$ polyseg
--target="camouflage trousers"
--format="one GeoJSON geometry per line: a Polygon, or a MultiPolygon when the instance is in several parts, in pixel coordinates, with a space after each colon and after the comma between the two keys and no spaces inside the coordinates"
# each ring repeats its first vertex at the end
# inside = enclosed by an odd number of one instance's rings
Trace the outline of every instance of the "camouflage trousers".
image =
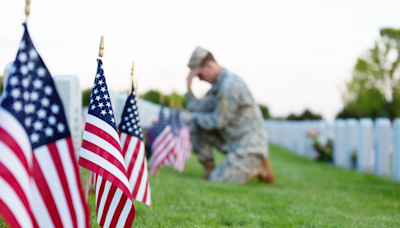
{"type": "Polygon", "coordinates": [[[227,156],[216,169],[214,169],[210,175],[209,180],[214,182],[237,183],[247,183],[249,180],[249,175],[253,169],[261,163],[263,159],[261,155],[253,154],[248,154],[243,156],[234,154],[235,153],[229,153],[229,151],[223,151],[222,148],[223,142],[217,131],[207,131],[202,129],[196,124],[192,123],[190,126],[190,135],[192,143],[193,149],[198,158],[200,162],[205,162],[209,161],[214,160],[211,148],[214,146],[227,156]]]}

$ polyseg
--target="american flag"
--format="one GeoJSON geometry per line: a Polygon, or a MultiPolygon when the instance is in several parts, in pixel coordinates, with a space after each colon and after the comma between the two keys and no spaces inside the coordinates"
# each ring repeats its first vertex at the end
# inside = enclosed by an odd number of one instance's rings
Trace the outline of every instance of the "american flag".
{"type": "Polygon", "coordinates": [[[169,166],[173,168],[175,167],[177,155],[175,152],[176,152],[176,146],[179,144],[178,140],[179,140],[178,136],[179,128],[177,116],[178,115],[177,110],[173,110],[171,109],[170,113],[170,117],[168,123],[171,128],[175,143],[174,142],[174,146],[169,152],[169,153],[164,162],[164,165],[169,166]]]}
{"type": "Polygon", "coordinates": [[[79,163],[81,166],[97,174],[96,187],[96,204],[97,222],[102,227],[131,227],[134,219],[135,213],[130,187],[125,168],[125,165],[122,153],[114,116],[104,74],[102,61],[98,59],[98,65],[97,72],[91,95],[89,106],[80,154],[79,163]]]}
{"type": "Polygon", "coordinates": [[[152,150],[150,161],[150,174],[155,175],[160,167],[164,165],[169,155],[173,152],[175,145],[175,138],[171,127],[166,120],[164,116],[163,110],[163,106],[161,104],[160,110],[159,119],[156,125],[156,137],[152,145],[151,152],[152,150]]]}
{"type": "Polygon", "coordinates": [[[120,142],[122,146],[122,153],[125,160],[125,164],[133,198],[150,206],[151,206],[151,198],[146,156],[145,151],[145,147],[138,111],[136,95],[133,86],[132,88],[132,92],[126,101],[119,126],[120,142]]]}
{"type": "Polygon", "coordinates": [[[0,214],[11,227],[89,227],[89,213],[87,205],[84,199],[81,182],[72,142],[62,104],[58,95],[51,76],[33,45],[26,26],[24,23],[25,32],[19,47],[18,53],[13,65],[10,70],[10,74],[0,110],[0,214]]]}
{"type": "Polygon", "coordinates": [[[175,169],[181,172],[185,169],[185,165],[190,156],[190,152],[192,147],[190,139],[189,127],[186,124],[181,114],[183,114],[179,110],[176,115],[177,122],[178,128],[178,134],[175,148],[174,153],[176,157],[175,161],[174,168],[175,169]]]}

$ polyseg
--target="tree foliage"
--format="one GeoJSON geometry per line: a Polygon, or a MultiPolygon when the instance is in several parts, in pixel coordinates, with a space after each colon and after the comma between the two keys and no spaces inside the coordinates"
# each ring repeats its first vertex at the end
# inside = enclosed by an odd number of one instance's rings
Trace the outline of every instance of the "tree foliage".
{"type": "Polygon", "coordinates": [[[343,94],[343,98],[345,106],[341,112],[337,116],[337,118],[355,118],[368,117],[374,119],[378,117],[387,117],[391,119],[400,116],[400,74],[399,70],[400,58],[400,30],[391,28],[383,28],[380,32],[381,38],[375,42],[374,47],[367,52],[363,58],[359,58],[354,68],[352,80],[345,85],[347,90],[343,94]]]}
{"type": "Polygon", "coordinates": [[[264,105],[260,104],[259,105],[260,108],[264,119],[271,119],[271,118],[268,107],[264,105]]]}
{"type": "Polygon", "coordinates": [[[293,113],[289,115],[286,119],[287,120],[321,120],[322,118],[323,117],[319,114],[312,113],[309,109],[306,109],[302,114],[298,116],[294,114],[293,113]]]}
{"type": "MultiPolygon", "coordinates": [[[[172,93],[168,95],[163,94],[163,105],[167,107],[169,107],[171,103],[172,100],[173,102],[173,106],[175,107],[177,106],[177,102],[181,102],[182,103],[182,107],[185,108],[186,106],[186,101],[185,97],[175,92],[172,93]]],[[[160,103],[160,92],[155,90],[151,90],[140,96],[142,98],[145,100],[158,104],[160,103]]]]}
{"type": "Polygon", "coordinates": [[[85,106],[89,106],[91,92],[92,90],[92,88],[88,88],[88,89],[82,91],[82,104],[83,108],[85,106]]]}

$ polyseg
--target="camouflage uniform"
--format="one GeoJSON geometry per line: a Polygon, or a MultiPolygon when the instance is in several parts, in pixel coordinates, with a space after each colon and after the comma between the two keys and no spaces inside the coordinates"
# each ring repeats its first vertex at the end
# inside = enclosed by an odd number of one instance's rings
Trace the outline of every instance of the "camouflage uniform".
{"type": "Polygon", "coordinates": [[[187,109],[192,111],[192,121],[190,125],[190,132],[193,148],[199,159],[202,162],[213,160],[213,156],[210,148],[214,146],[228,156],[225,159],[211,174],[209,178],[211,181],[244,183],[249,181],[249,175],[251,171],[265,159],[268,157],[268,148],[267,135],[261,113],[260,109],[254,100],[247,86],[241,78],[225,69],[223,69],[210,90],[203,99],[199,100],[195,98],[191,92],[186,93],[187,105],[187,109]]]}

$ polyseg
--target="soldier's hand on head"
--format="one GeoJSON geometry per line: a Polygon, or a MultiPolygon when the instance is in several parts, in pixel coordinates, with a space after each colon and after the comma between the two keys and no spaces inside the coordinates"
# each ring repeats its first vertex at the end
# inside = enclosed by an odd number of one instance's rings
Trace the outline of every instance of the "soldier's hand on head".
{"type": "Polygon", "coordinates": [[[187,85],[188,91],[191,91],[191,87],[193,78],[197,76],[198,72],[197,70],[193,69],[191,69],[187,78],[187,85]]]}

